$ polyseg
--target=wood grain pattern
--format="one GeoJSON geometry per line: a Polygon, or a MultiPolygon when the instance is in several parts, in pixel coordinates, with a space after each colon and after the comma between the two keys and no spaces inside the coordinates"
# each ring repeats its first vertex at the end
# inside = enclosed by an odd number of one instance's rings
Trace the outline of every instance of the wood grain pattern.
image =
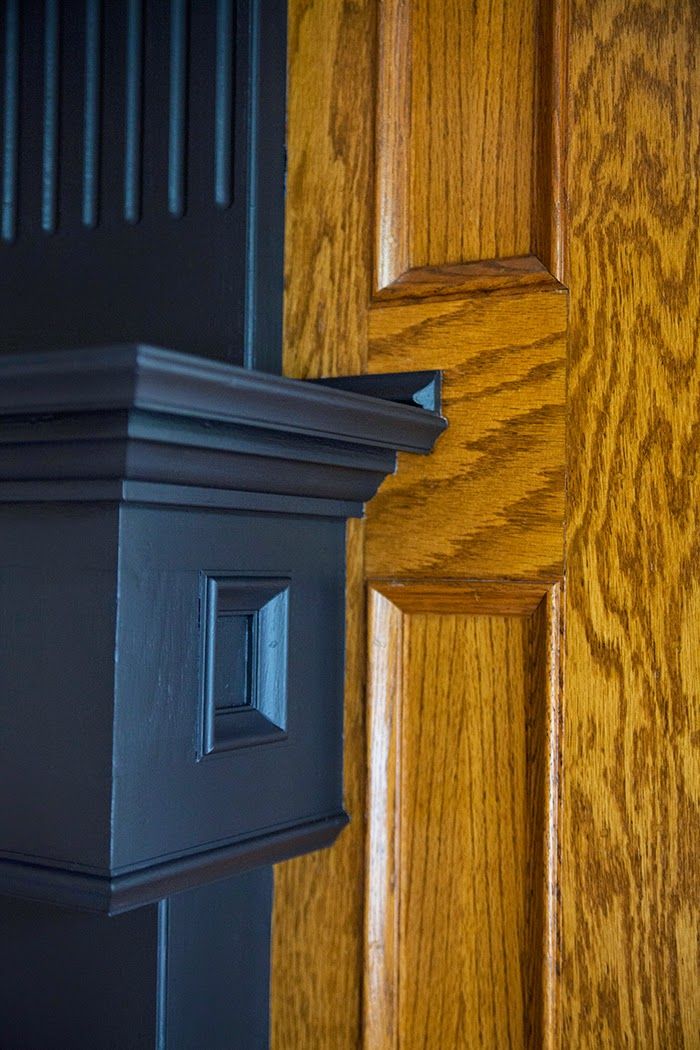
{"type": "Polygon", "coordinates": [[[648,0],[630,5],[620,0],[575,0],[572,4],[569,192],[571,215],[571,348],[567,656],[562,894],[563,906],[563,1047],[698,1048],[700,1044],[700,705],[698,650],[700,615],[700,478],[698,333],[700,329],[700,8],[689,0],[648,0]]]}
{"type": "Polygon", "coordinates": [[[499,291],[516,288],[553,285],[553,278],[549,270],[533,255],[458,264],[419,267],[407,270],[392,283],[377,290],[374,297],[375,303],[402,300],[450,296],[463,298],[476,292],[499,291]]]}
{"type": "Polygon", "coordinates": [[[379,372],[421,368],[444,368],[443,406],[450,423],[431,458],[401,457],[398,473],[387,480],[368,508],[367,572],[376,577],[399,572],[437,577],[506,576],[555,580],[561,574],[563,561],[566,296],[556,291],[526,292],[386,306],[371,311],[369,372],[379,372]]]}
{"type": "Polygon", "coordinates": [[[552,998],[556,989],[552,932],[556,922],[556,849],[548,829],[555,828],[558,784],[558,588],[544,594],[533,611],[534,585],[487,584],[431,590],[406,580],[400,585],[373,584],[370,594],[369,647],[369,838],[367,895],[367,957],[364,1045],[368,1050],[405,1050],[409,1048],[542,1047],[551,1024],[552,998]]]}
{"type": "Polygon", "coordinates": [[[530,283],[531,275],[516,258],[537,260],[558,278],[562,271],[562,163],[563,21],[561,0],[476,0],[472,4],[446,3],[441,0],[386,0],[380,5],[376,148],[376,262],[375,295],[441,295],[444,284],[464,294],[490,286],[497,277],[507,286],[530,283]]]}
{"type": "Polygon", "coordinates": [[[440,0],[388,0],[381,7],[381,73],[378,119],[379,182],[379,288],[390,283],[408,268],[527,254],[530,244],[533,150],[535,1],[516,3],[476,0],[471,4],[446,4],[440,0]]]}
{"type": "Polygon", "coordinates": [[[287,204],[285,238],[286,275],[284,372],[299,378],[364,372],[367,342],[367,304],[371,281],[371,193],[370,160],[372,156],[374,5],[370,0],[341,0],[330,5],[322,0],[290,0],[288,59],[289,72],[287,204]]]}
{"type": "Polygon", "coordinates": [[[568,98],[569,0],[540,0],[538,12],[537,47],[537,66],[535,104],[535,175],[533,186],[532,236],[530,250],[548,269],[556,279],[563,282],[566,269],[567,229],[565,156],[567,140],[568,98]]]}
{"type": "MultiPolygon", "coordinates": [[[[284,373],[298,377],[364,372],[367,346],[367,305],[371,282],[370,164],[373,110],[374,4],[367,0],[291,0],[289,11],[289,71],[285,326],[284,373]]],[[[348,535],[347,630],[345,711],[345,804],[352,822],[332,849],[276,867],[271,990],[271,1050],[300,1050],[304,1048],[355,1050],[360,1041],[363,952],[364,780],[364,588],[361,523],[351,522],[348,535]]]]}
{"type": "MultiPolygon", "coordinates": [[[[292,0],[290,11],[290,89],[285,372],[299,376],[366,371],[385,371],[435,367],[446,369],[446,402],[451,424],[433,459],[405,457],[369,517],[368,566],[374,576],[411,575],[415,601],[428,606],[431,632],[449,617],[472,655],[484,624],[494,623],[496,653],[513,638],[523,654],[527,634],[528,676],[549,674],[556,651],[540,600],[547,582],[558,579],[562,567],[564,492],[564,389],[565,293],[551,275],[553,251],[535,259],[533,222],[552,225],[554,180],[543,180],[562,141],[532,121],[550,119],[546,101],[552,70],[537,71],[540,38],[554,26],[555,0],[440,5],[436,0],[343,0],[292,0]],[[447,170],[440,155],[424,185],[414,176],[430,152],[441,151],[440,120],[449,154],[461,167],[447,170]],[[376,253],[380,276],[373,279],[371,197],[376,189],[376,253]],[[378,108],[376,186],[371,161],[375,104],[378,108]],[[375,68],[375,11],[380,18],[379,65],[375,68]],[[441,34],[453,29],[461,34],[443,48],[441,34]],[[505,577],[531,582],[492,584],[482,580],[505,577]],[[523,46],[520,56],[507,50],[515,40],[523,46]],[[370,309],[373,283],[383,288],[370,309]]],[[[395,891],[394,877],[368,897],[369,938],[363,948],[362,911],[365,783],[363,578],[359,532],[353,529],[350,552],[346,745],[346,796],[353,823],[331,851],[277,869],[274,925],[272,1046],[274,1050],[378,1048],[401,981],[384,903],[395,891]],[[363,952],[377,963],[378,984],[368,982],[363,1036],[361,1004],[363,952]],[[382,927],[372,934],[371,914],[382,927]]],[[[516,1022],[526,1042],[533,1032],[550,1032],[555,908],[533,887],[508,905],[518,919],[507,934],[525,955],[516,962],[522,997],[536,1004],[516,1022]]],[[[530,808],[519,802],[528,870],[552,873],[555,801],[547,771],[556,760],[541,704],[536,719],[539,750],[519,760],[530,808]]],[[[368,849],[381,852],[388,840],[373,803],[368,849]]],[[[502,683],[497,660],[483,670],[502,683]]],[[[395,625],[422,615],[400,610],[395,625]]],[[[504,1001],[499,987],[493,992],[496,1013],[504,1001]]],[[[420,935],[414,930],[412,951],[420,957],[420,935]]],[[[383,809],[386,818],[394,804],[389,793],[383,809]]],[[[409,1050],[412,1033],[404,1028],[404,1049],[409,1050]]],[[[401,661],[384,677],[393,681],[401,661]]],[[[484,806],[496,806],[491,790],[484,806]]]]}

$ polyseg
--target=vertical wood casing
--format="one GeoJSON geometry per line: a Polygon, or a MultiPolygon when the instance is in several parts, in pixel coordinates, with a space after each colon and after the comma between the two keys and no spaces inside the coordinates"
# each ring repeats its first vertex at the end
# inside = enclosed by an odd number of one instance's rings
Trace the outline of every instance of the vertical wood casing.
{"type": "MultiPolygon", "coordinates": [[[[302,377],[366,372],[368,309],[371,277],[372,113],[376,5],[373,0],[343,0],[335,5],[323,0],[291,0],[289,11],[289,81],[284,368],[286,374],[302,377]]],[[[276,866],[271,988],[271,1046],[276,1050],[297,1050],[301,1046],[355,1050],[360,1043],[363,954],[363,895],[365,780],[364,770],[365,680],[363,555],[362,522],[348,523],[344,729],[344,805],[353,814],[351,823],[336,848],[276,866]]]]}

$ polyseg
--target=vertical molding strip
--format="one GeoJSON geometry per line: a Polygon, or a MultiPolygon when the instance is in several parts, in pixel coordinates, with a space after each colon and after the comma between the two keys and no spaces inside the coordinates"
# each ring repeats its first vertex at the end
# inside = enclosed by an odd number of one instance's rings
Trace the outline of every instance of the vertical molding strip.
{"type": "Polygon", "coordinates": [[[142,145],[143,44],[143,21],[142,0],[128,0],[126,44],[125,154],[124,185],[124,218],[131,223],[138,223],[141,213],[142,145]]]}
{"type": "Polygon", "coordinates": [[[168,898],[163,898],[157,904],[157,938],[156,961],[157,970],[156,1007],[156,1050],[166,1050],[167,1044],[167,999],[170,902],[168,898]]]}
{"type": "Polygon", "coordinates": [[[98,222],[100,138],[100,92],[101,70],[101,0],[86,0],[85,17],[85,69],[84,114],[83,175],[83,193],[82,222],[87,227],[94,228],[98,222]]]}
{"type": "Polygon", "coordinates": [[[187,41],[188,33],[186,0],[171,0],[170,29],[169,130],[168,165],[168,207],[171,214],[176,217],[181,217],[185,209],[185,189],[187,82],[187,41]]]}
{"type": "Polygon", "coordinates": [[[235,43],[233,29],[233,9],[232,0],[217,0],[216,57],[215,146],[215,200],[218,207],[227,208],[232,204],[231,181],[232,123],[234,49],[235,43]]]}
{"type": "Polygon", "coordinates": [[[411,268],[409,199],[412,65],[411,44],[411,0],[384,0],[379,9],[379,41],[376,104],[375,252],[374,293],[390,285],[411,268]]]}
{"type": "Polygon", "coordinates": [[[249,79],[248,118],[247,227],[244,352],[244,365],[248,368],[255,367],[255,334],[257,270],[257,208],[258,186],[258,141],[260,50],[260,16],[258,0],[251,0],[250,9],[249,79]]]}
{"type": "Polygon", "coordinates": [[[44,96],[42,178],[41,223],[44,232],[54,233],[57,226],[58,152],[59,117],[59,74],[60,70],[59,41],[60,28],[58,0],[46,0],[45,8],[44,55],[44,96]]]}
{"type": "Polygon", "coordinates": [[[19,0],[7,0],[6,7],[5,41],[5,71],[3,87],[3,102],[4,118],[2,151],[3,159],[1,233],[2,239],[7,242],[13,241],[16,235],[17,217],[18,143],[19,65],[19,0]]]}

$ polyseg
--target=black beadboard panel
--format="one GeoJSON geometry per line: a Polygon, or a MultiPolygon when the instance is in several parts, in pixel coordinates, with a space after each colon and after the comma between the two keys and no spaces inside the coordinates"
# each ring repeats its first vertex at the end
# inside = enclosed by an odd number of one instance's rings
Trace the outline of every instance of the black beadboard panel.
{"type": "Polygon", "coordinates": [[[1,0],[0,11],[0,350],[10,352],[142,341],[272,371],[280,371],[281,340],[286,52],[286,3],[275,0],[1,0]]]}

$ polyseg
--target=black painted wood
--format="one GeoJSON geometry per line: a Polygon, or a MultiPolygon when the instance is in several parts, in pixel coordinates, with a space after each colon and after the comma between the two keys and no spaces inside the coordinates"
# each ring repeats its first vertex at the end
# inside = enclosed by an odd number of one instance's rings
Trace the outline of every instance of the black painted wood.
{"type": "MultiPolygon", "coordinates": [[[[428,453],[447,424],[437,412],[396,404],[377,377],[372,377],[371,388],[381,392],[375,397],[258,372],[138,343],[129,345],[101,346],[82,350],[0,357],[0,415],[8,420],[45,414],[69,416],[119,409],[248,427],[271,432],[283,431],[285,443],[292,446],[295,435],[420,453],[428,453]]],[[[413,385],[412,372],[407,384],[413,385]]]]}
{"type": "Polygon", "coordinates": [[[348,820],[343,808],[342,769],[345,523],[395,467],[398,448],[427,453],[446,424],[436,412],[392,402],[386,383],[380,399],[139,346],[0,357],[0,793],[13,804],[0,809],[0,946],[4,969],[0,992],[0,1047],[17,1050],[59,1047],[260,1050],[267,1045],[271,863],[331,843],[348,820]]]}
{"type": "Polygon", "coordinates": [[[0,891],[115,913],[195,885],[330,843],[346,821],[342,803],[342,718],[345,520],[394,468],[397,448],[426,451],[446,424],[435,412],[140,346],[92,351],[13,356],[0,359],[0,534],[0,692],[4,733],[0,790],[20,803],[0,812],[0,891]],[[228,611],[257,616],[258,640],[248,710],[236,710],[236,697],[213,708],[211,683],[228,674],[225,651],[211,643],[211,581],[236,600],[228,611]]]}
{"type": "Polygon", "coordinates": [[[265,867],[171,897],[167,900],[112,918],[44,904],[0,897],[0,1045],[5,1050],[214,1050],[261,1050],[268,1045],[269,1011],[269,953],[273,871],[265,867]]]}
{"type": "Polygon", "coordinates": [[[380,398],[405,405],[411,405],[439,414],[441,410],[441,394],[442,372],[434,370],[426,370],[401,373],[382,373],[323,378],[312,380],[317,384],[331,388],[380,398]]]}
{"type": "Polygon", "coordinates": [[[0,184],[0,351],[13,352],[144,339],[186,351],[273,371],[281,369],[285,150],[286,6],[284,0],[122,0],[106,3],[91,0],[2,0],[0,7],[0,184]]]}

